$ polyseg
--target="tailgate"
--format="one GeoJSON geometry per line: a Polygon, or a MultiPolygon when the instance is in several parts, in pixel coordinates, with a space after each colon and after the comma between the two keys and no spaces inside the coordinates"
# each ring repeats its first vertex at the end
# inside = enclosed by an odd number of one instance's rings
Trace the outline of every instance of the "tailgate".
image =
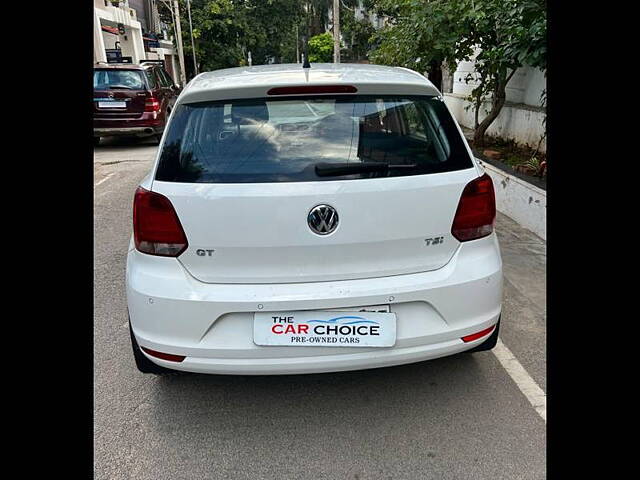
{"type": "Polygon", "coordinates": [[[193,185],[154,181],[153,189],[171,199],[188,238],[189,247],[178,259],[197,280],[212,283],[279,283],[325,281],[376,277],[421,272],[442,268],[451,258],[460,244],[451,234],[451,228],[460,195],[466,184],[478,175],[473,169],[434,175],[375,179],[353,182],[324,182],[234,186],[230,185],[193,185]],[[331,205],[339,215],[339,223],[334,232],[328,235],[319,235],[313,232],[308,223],[308,214],[313,207],[322,204],[331,205]]]}

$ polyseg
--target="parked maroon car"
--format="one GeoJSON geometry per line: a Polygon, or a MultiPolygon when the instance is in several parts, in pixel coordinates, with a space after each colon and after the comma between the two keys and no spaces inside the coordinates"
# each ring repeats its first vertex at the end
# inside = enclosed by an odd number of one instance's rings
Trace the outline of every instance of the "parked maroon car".
{"type": "Polygon", "coordinates": [[[94,121],[94,145],[99,144],[101,137],[120,136],[155,137],[159,141],[172,108],[180,91],[180,87],[175,84],[160,62],[144,62],[139,65],[125,64],[96,64],[94,68],[94,121]]]}

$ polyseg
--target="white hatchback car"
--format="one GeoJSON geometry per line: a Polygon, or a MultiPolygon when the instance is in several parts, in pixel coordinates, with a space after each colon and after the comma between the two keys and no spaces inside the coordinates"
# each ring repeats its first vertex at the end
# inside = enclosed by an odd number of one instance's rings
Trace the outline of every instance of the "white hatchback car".
{"type": "Polygon", "coordinates": [[[127,259],[126,284],[133,350],[138,368],[143,372],[162,373],[168,369],[219,374],[285,374],[327,372],[391,366],[431,359],[469,350],[489,350],[496,344],[501,311],[502,265],[497,237],[494,232],[495,202],[493,183],[476,160],[437,89],[423,76],[408,69],[369,65],[313,64],[310,69],[294,64],[234,68],[200,74],[183,90],[172,113],[153,168],[135,192],[132,237],[127,259]]]}

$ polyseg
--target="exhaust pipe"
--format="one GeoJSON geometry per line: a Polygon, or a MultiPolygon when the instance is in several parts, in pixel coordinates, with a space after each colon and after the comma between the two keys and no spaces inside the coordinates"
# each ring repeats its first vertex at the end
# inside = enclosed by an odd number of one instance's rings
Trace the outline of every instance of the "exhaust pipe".
{"type": "Polygon", "coordinates": [[[146,133],[151,134],[153,133],[153,129],[149,128],[147,128],[143,131],[146,133]]]}

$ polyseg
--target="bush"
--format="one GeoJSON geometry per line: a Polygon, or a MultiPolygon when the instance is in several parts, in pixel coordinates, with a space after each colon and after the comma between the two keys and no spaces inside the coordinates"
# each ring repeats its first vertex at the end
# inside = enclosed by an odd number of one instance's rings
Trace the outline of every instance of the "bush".
{"type": "Polygon", "coordinates": [[[331,33],[325,31],[325,33],[311,37],[308,44],[309,61],[319,63],[329,63],[333,61],[333,37],[331,33]]]}

